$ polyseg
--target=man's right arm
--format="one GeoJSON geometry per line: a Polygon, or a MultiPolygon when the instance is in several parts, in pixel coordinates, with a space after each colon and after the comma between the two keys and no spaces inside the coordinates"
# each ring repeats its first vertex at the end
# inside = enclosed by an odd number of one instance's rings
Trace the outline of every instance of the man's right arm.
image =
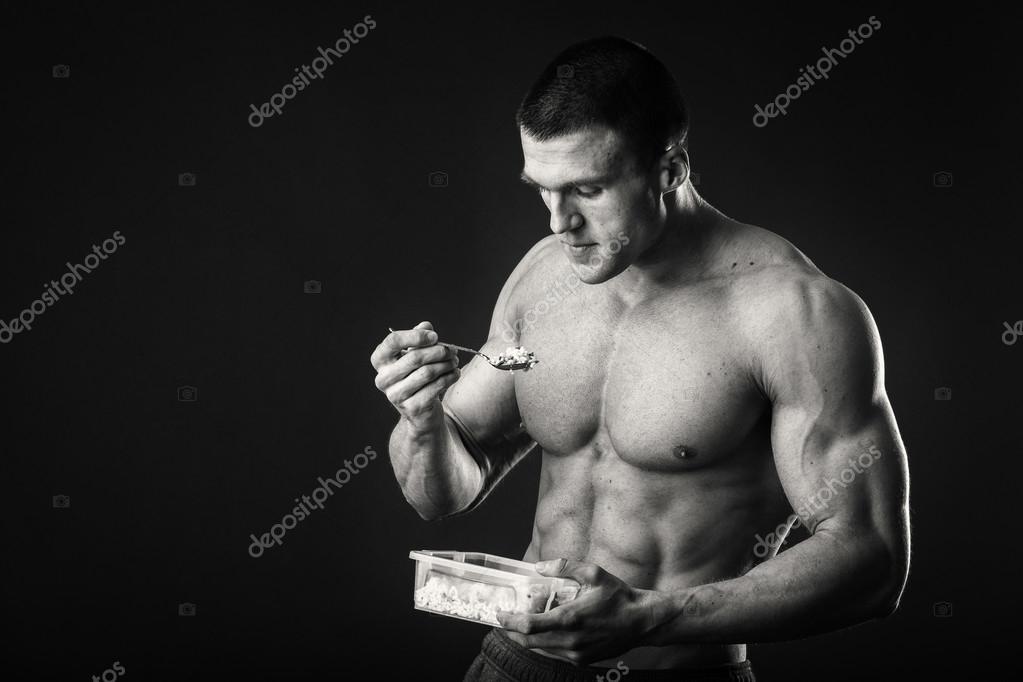
{"type": "MultiPolygon", "coordinates": [[[[454,354],[429,335],[433,327],[425,321],[412,330],[391,333],[374,352],[371,360],[378,371],[376,384],[402,416],[391,435],[389,450],[394,473],[407,501],[425,519],[439,519],[467,513],[476,508],[504,476],[535,447],[535,442],[524,429],[515,396],[513,374],[492,369],[484,359],[475,356],[461,372],[454,354]],[[403,347],[415,348],[403,356],[397,355],[403,347]]],[[[494,309],[487,341],[480,350],[493,358],[517,342],[515,290],[539,258],[547,240],[543,240],[528,252],[505,283],[494,309]]]]}

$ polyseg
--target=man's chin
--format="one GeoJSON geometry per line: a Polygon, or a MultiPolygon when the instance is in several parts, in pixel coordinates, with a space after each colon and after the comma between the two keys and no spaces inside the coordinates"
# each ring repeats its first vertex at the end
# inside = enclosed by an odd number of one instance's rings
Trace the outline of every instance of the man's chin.
{"type": "Polygon", "coordinates": [[[611,279],[619,273],[613,269],[608,267],[609,263],[603,263],[599,266],[595,267],[584,262],[582,263],[570,261],[570,267],[577,278],[585,284],[594,285],[603,283],[611,279]]]}

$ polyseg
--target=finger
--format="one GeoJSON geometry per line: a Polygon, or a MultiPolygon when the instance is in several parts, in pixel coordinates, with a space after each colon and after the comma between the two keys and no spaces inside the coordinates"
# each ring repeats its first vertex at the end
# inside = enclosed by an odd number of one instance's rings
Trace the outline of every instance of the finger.
{"type": "Polygon", "coordinates": [[[443,361],[424,365],[411,372],[408,376],[394,383],[384,391],[389,401],[397,407],[400,407],[437,379],[458,369],[455,361],[443,361]]]}
{"type": "Polygon", "coordinates": [[[527,648],[526,643],[526,636],[514,631],[506,629],[505,633],[507,637],[520,646],[527,648]]]}
{"type": "Polygon", "coordinates": [[[506,631],[505,634],[516,643],[525,648],[540,648],[545,652],[557,656],[574,665],[581,665],[585,657],[584,653],[576,650],[540,644],[536,644],[534,639],[537,635],[530,636],[524,635],[514,632],[506,631]]]}
{"type": "Polygon", "coordinates": [[[402,404],[401,410],[408,416],[416,416],[432,406],[435,400],[441,399],[445,391],[460,379],[460,370],[456,369],[441,376],[420,390],[402,404]]]}
{"type": "Polygon", "coordinates": [[[502,611],[497,613],[498,622],[506,629],[526,635],[556,631],[567,631],[576,629],[578,625],[578,620],[574,609],[564,606],[544,613],[534,614],[522,614],[502,611]]]}
{"type": "Polygon", "coordinates": [[[599,583],[606,573],[603,569],[593,563],[563,558],[559,558],[536,563],[536,570],[543,575],[551,577],[566,577],[573,578],[583,585],[590,585],[599,583]]]}
{"type": "MultiPolygon", "coordinates": [[[[431,322],[427,321],[423,321],[413,327],[413,329],[421,329],[434,330],[431,322]]],[[[388,330],[391,332],[397,331],[388,326],[388,330]]]]}
{"type": "MultiPolygon", "coordinates": [[[[426,346],[436,343],[438,336],[435,330],[418,327],[410,330],[396,330],[388,334],[381,344],[383,353],[395,356],[400,353],[402,349],[426,346]]],[[[429,325],[427,321],[420,325],[429,325]]]]}
{"type": "Polygon", "coordinates": [[[520,645],[526,648],[542,648],[546,650],[556,649],[563,651],[570,651],[569,647],[568,634],[561,632],[551,632],[528,635],[506,629],[505,632],[508,637],[520,645]]]}
{"type": "Polygon", "coordinates": [[[456,368],[460,363],[456,352],[444,346],[437,344],[432,346],[414,349],[397,359],[393,359],[379,368],[375,382],[378,389],[385,391],[392,385],[404,379],[421,366],[436,362],[455,361],[456,368]]]}
{"type": "Polygon", "coordinates": [[[394,330],[376,347],[371,355],[370,360],[373,367],[378,370],[399,358],[405,350],[410,348],[427,347],[434,344],[437,338],[435,331],[426,329],[415,329],[411,330],[394,330]]]}
{"type": "MultiPolygon", "coordinates": [[[[428,321],[422,321],[413,327],[413,329],[428,329],[432,330],[433,328],[432,324],[428,321]]],[[[395,330],[389,326],[388,329],[389,331],[394,332],[395,330]]]]}
{"type": "Polygon", "coordinates": [[[411,349],[393,362],[394,369],[407,375],[419,367],[432,362],[439,362],[451,360],[457,358],[457,351],[440,344],[435,344],[411,349]]]}
{"type": "Polygon", "coordinates": [[[458,369],[454,361],[446,361],[427,364],[415,370],[404,379],[391,385],[385,392],[389,401],[397,406],[405,402],[423,388],[441,376],[458,369]]]}

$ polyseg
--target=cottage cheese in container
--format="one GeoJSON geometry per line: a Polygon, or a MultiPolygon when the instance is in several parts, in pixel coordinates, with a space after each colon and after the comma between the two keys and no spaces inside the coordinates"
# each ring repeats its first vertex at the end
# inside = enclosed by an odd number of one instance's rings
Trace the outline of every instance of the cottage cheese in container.
{"type": "Polygon", "coordinates": [[[535,571],[534,564],[483,553],[423,550],[410,552],[410,558],[416,561],[416,575],[414,587],[414,608],[438,614],[500,627],[496,617],[498,611],[529,614],[542,613],[575,598],[579,589],[578,583],[571,579],[544,576],[535,571]]]}

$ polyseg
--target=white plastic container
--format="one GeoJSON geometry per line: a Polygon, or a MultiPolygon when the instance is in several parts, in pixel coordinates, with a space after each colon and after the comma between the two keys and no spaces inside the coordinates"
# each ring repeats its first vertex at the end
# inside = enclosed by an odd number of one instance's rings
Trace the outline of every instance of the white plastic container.
{"type": "Polygon", "coordinates": [[[409,557],[417,562],[414,589],[414,607],[419,610],[460,619],[501,627],[496,618],[497,611],[532,614],[546,612],[558,605],[574,599],[578,595],[579,585],[574,579],[543,576],[534,570],[535,564],[483,553],[422,550],[410,552],[409,557]]]}

